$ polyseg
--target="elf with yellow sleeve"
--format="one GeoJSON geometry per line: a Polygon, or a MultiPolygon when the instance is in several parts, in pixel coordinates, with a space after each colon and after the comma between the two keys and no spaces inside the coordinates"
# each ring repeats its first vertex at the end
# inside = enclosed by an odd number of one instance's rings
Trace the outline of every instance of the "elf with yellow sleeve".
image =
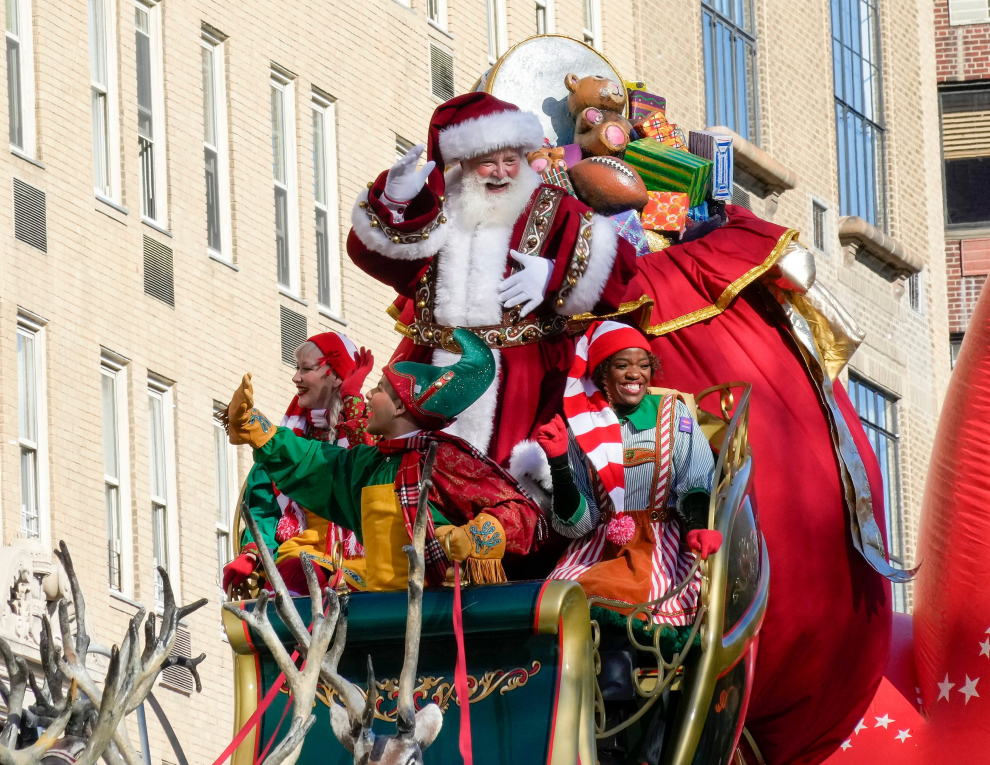
{"type": "Polygon", "coordinates": [[[430,442],[439,444],[429,499],[430,511],[426,547],[427,585],[444,583],[452,560],[464,562],[472,583],[492,583],[506,580],[503,564],[530,553],[546,535],[546,524],[539,509],[506,471],[466,442],[441,431],[488,389],[495,379],[495,361],[486,344],[468,330],[458,329],[452,333],[463,354],[452,366],[439,367],[413,362],[389,363],[379,384],[367,395],[370,411],[367,432],[381,437],[376,446],[359,445],[348,448],[300,438],[287,428],[275,427],[254,405],[250,375],[245,375],[228,408],[230,443],[252,445],[256,464],[264,465],[278,489],[315,513],[356,533],[366,550],[368,590],[406,589],[408,561],[401,548],[409,543],[418,500],[421,467],[430,442]]]}

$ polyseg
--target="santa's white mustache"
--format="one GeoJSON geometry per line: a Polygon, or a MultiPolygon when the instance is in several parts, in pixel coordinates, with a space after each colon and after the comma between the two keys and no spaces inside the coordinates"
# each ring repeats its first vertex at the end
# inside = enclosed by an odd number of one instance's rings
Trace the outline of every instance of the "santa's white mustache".
{"type": "Polygon", "coordinates": [[[490,179],[485,181],[485,185],[489,187],[502,187],[507,186],[512,184],[513,180],[510,177],[506,177],[502,179],[490,179]]]}

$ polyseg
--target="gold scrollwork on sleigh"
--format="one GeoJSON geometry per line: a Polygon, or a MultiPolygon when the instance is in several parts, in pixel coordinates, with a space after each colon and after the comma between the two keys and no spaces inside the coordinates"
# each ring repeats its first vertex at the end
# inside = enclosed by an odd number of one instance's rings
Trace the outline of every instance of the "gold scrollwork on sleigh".
{"type": "MultiPolygon", "coordinates": [[[[503,695],[525,686],[530,678],[540,673],[541,665],[540,661],[533,661],[529,668],[521,667],[507,671],[499,669],[484,673],[480,678],[469,675],[467,679],[470,705],[478,703],[497,691],[503,695]]],[[[445,714],[452,702],[459,705],[453,683],[444,677],[427,676],[417,679],[417,685],[413,693],[414,702],[418,709],[429,703],[435,703],[445,714]]],[[[392,722],[396,722],[396,709],[383,709],[384,700],[396,702],[399,691],[398,678],[387,678],[376,682],[379,693],[375,714],[376,719],[392,722]]],[[[343,705],[339,697],[333,689],[322,684],[316,695],[317,699],[328,707],[332,704],[343,705]]]]}

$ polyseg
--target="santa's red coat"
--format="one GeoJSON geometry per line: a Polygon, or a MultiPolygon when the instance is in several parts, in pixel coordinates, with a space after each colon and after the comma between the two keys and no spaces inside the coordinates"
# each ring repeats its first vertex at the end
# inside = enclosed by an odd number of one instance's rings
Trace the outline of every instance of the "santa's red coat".
{"type": "MultiPolygon", "coordinates": [[[[885,667],[891,628],[889,584],[871,568],[852,546],[838,463],[832,445],[828,421],[803,360],[785,326],[783,315],[758,280],[787,230],[757,218],[744,209],[729,206],[730,222],[702,239],[640,257],[638,275],[631,284],[627,300],[647,294],[656,301],[651,323],[659,331],[679,327],[651,340],[663,366],[656,384],[692,393],[730,380],[752,383],[749,437],[754,457],[754,493],[771,563],[769,603],[761,635],[753,695],[746,724],[769,764],[820,763],[846,739],[864,713],[879,684],[885,667]]],[[[836,381],[834,392],[867,469],[877,523],[884,530],[882,481],[878,463],[843,387],[836,381]]]]}

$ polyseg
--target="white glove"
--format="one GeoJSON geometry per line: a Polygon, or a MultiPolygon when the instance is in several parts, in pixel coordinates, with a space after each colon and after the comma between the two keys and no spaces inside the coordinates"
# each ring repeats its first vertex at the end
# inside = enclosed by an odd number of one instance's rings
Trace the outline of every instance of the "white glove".
{"type": "Polygon", "coordinates": [[[552,261],[539,256],[526,255],[510,249],[509,254],[523,268],[504,279],[499,290],[499,298],[505,308],[512,308],[523,303],[522,315],[526,315],[538,307],[543,300],[552,271],[552,261]]]}
{"type": "Polygon", "coordinates": [[[408,151],[388,172],[384,192],[389,201],[403,203],[408,202],[415,198],[423,188],[429,175],[437,164],[432,161],[426,162],[422,168],[417,170],[416,165],[425,148],[425,144],[419,144],[408,151]]]}

